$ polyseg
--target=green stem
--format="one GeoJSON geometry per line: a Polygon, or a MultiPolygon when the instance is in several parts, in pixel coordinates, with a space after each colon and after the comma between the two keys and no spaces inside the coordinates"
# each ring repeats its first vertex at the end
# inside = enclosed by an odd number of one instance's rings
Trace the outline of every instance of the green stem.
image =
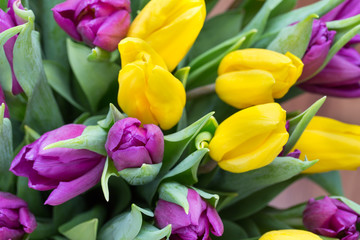
{"type": "Polygon", "coordinates": [[[187,92],[187,96],[186,94],[187,100],[191,100],[207,95],[211,94],[215,92],[215,83],[213,83],[211,84],[205,85],[191,90],[187,92]]]}

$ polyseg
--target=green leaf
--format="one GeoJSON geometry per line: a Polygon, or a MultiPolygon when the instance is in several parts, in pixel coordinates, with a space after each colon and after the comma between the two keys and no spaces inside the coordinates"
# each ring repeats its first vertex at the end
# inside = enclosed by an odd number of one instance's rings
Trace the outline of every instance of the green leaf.
{"type": "Polygon", "coordinates": [[[258,227],[254,221],[252,219],[248,218],[247,219],[243,219],[243,220],[237,222],[244,228],[244,229],[248,235],[248,237],[253,237],[258,236],[255,238],[248,238],[245,240],[258,240],[261,235],[262,235],[258,227]]]}
{"type": "Polygon", "coordinates": [[[276,38],[271,42],[267,49],[275,51],[284,54],[287,52],[289,52],[301,59],[304,55],[307,49],[310,39],[312,31],[313,19],[319,16],[312,14],[306,18],[302,21],[295,25],[286,27],[280,31],[276,38]]]}
{"type": "Polygon", "coordinates": [[[103,226],[99,234],[98,239],[101,240],[133,240],[139,233],[141,229],[142,223],[142,217],[141,213],[142,213],[148,216],[153,217],[153,213],[147,210],[143,209],[139,207],[132,203],[131,207],[131,211],[122,214],[112,219],[103,226]]]}
{"type": "Polygon", "coordinates": [[[288,154],[295,145],[296,143],[299,139],[307,126],[320,108],[326,100],[325,96],[318,100],[306,110],[301,114],[289,120],[289,139],[287,143],[285,144],[283,154],[284,155],[288,154]]]}
{"type": "MultiPolygon", "coordinates": [[[[12,75],[10,66],[5,54],[3,46],[2,47],[0,43],[0,82],[2,89],[6,92],[11,92],[12,84],[12,75]]],[[[1,32],[0,35],[1,37],[1,32]]]]}
{"type": "Polygon", "coordinates": [[[84,109],[80,104],[75,101],[72,95],[70,87],[70,81],[67,74],[63,73],[67,71],[66,70],[63,66],[56,62],[55,62],[47,60],[43,61],[45,73],[49,84],[55,91],[67,100],[67,101],[80,110],[84,111],[84,109]]]}
{"type": "Polygon", "coordinates": [[[4,11],[6,11],[7,7],[8,0],[0,0],[0,8],[4,11]]]}
{"type": "Polygon", "coordinates": [[[358,214],[360,215],[360,205],[350,200],[345,197],[341,196],[332,196],[330,197],[336,199],[340,200],[354,211],[358,214]]]}
{"type": "Polygon", "coordinates": [[[90,62],[87,58],[90,52],[89,48],[80,44],[74,42],[69,39],[67,41],[67,50],[70,64],[73,71],[79,84],[84,92],[90,104],[92,111],[96,111],[99,102],[104,95],[108,89],[111,83],[116,80],[120,67],[116,64],[108,62],[90,62]]]}
{"type": "Polygon", "coordinates": [[[107,130],[110,129],[113,124],[119,120],[123,119],[126,117],[111,103],[110,102],[109,109],[108,113],[106,117],[106,118],[98,122],[99,126],[107,130]]]}
{"type": "Polygon", "coordinates": [[[337,171],[330,171],[330,172],[314,174],[309,175],[308,178],[319,185],[320,186],[324,189],[331,195],[344,195],[343,189],[342,186],[342,180],[339,172],[337,171]]]}
{"type": "Polygon", "coordinates": [[[308,203],[302,203],[297,205],[296,205],[287,209],[266,209],[265,212],[270,215],[279,220],[296,229],[300,229],[304,227],[303,224],[302,217],[303,219],[303,211],[304,211],[307,204],[308,203]]]}
{"type": "Polygon", "coordinates": [[[188,188],[176,182],[168,182],[161,184],[159,188],[159,199],[161,199],[181,206],[184,210],[187,215],[189,212],[189,203],[187,199],[188,192],[188,188]]]}
{"type": "Polygon", "coordinates": [[[212,194],[196,188],[194,187],[190,187],[194,190],[204,199],[211,205],[212,205],[215,209],[219,201],[219,195],[215,194],[212,194]]]}
{"type": "Polygon", "coordinates": [[[262,232],[266,232],[274,230],[291,229],[291,226],[280,220],[265,212],[261,212],[252,217],[252,218],[255,222],[261,231],[262,232]]]}
{"type": "Polygon", "coordinates": [[[104,129],[99,126],[95,125],[97,126],[90,126],[86,127],[82,134],[78,137],[66,140],[60,141],[48,145],[43,149],[45,150],[53,148],[61,148],[82,149],[86,149],[100,154],[105,156],[106,155],[105,144],[107,137],[107,133],[104,129]]]}
{"type": "Polygon", "coordinates": [[[13,174],[9,171],[11,163],[13,159],[13,144],[12,137],[13,139],[12,130],[12,126],[10,121],[8,118],[4,118],[5,106],[3,102],[0,107],[0,143],[1,141],[0,150],[0,191],[5,191],[7,192],[11,190],[14,183],[14,178],[13,174]]]}
{"type": "Polygon", "coordinates": [[[86,203],[84,199],[80,196],[78,196],[60,205],[54,206],[53,209],[53,218],[54,224],[58,227],[67,222],[78,215],[83,212],[86,206],[86,203]]]}
{"type": "Polygon", "coordinates": [[[127,182],[131,185],[143,185],[153,181],[158,174],[162,165],[162,163],[158,163],[160,164],[144,164],[139,168],[130,168],[124,169],[118,172],[119,175],[127,182]]]}
{"type": "Polygon", "coordinates": [[[57,229],[51,218],[47,219],[38,218],[38,215],[36,219],[37,223],[37,226],[35,230],[31,233],[30,238],[31,240],[35,239],[36,240],[41,240],[48,239],[58,233],[57,229]]]}
{"type": "Polygon", "coordinates": [[[140,231],[140,233],[133,239],[136,240],[156,240],[169,239],[169,238],[171,234],[171,224],[168,225],[162,229],[158,229],[152,225],[145,222],[144,221],[140,231]]]}
{"type": "Polygon", "coordinates": [[[239,225],[231,221],[223,219],[222,221],[224,225],[224,232],[222,236],[218,237],[214,236],[213,239],[225,240],[244,239],[248,237],[248,236],[245,230],[239,225]]]}
{"type": "Polygon", "coordinates": [[[185,67],[180,69],[175,72],[174,76],[181,81],[184,87],[186,87],[187,80],[189,75],[190,69],[190,67],[185,67]]]}
{"type": "Polygon", "coordinates": [[[206,6],[206,12],[209,13],[210,13],[210,12],[215,6],[218,2],[220,0],[205,0],[206,6]]]}
{"type": "Polygon", "coordinates": [[[297,4],[297,0],[284,0],[286,1],[282,1],[271,13],[270,18],[272,18],[279,15],[284,14],[290,11],[295,8],[296,4],[297,4]]]}
{"type": "Polygon", "coordinates": [[[102,174],[101,181],[101,185],[104,196],[107,202],[108,200],[109,202],[109,190],[108,183],[109,179],[111,176],[115,176],[118,177],[119,175],[117,170],[114,165],[113,161],[110,160],[109,157],[107,157],[102,174]]]}

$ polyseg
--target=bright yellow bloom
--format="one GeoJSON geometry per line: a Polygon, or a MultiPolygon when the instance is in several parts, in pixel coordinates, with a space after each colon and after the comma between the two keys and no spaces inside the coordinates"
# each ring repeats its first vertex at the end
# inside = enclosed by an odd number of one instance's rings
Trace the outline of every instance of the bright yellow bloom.
{"type": "Polygon", "coordinates": [[[319,159],[319,161],[311,167],[303,172],[308,173],[314,173],[325,172],[335,170],[354,170],[360,166],[360,126],[357,125],[347,124],[333,119],[317,116],[313,118],[296,144],[294,149],[298,149],[302,152],[300,158],[304,160],[305,156],[309,159],[319,159]]]}
{"type": "Polygon", "coordinates": [[[244,49],[232,52],[225,56],[220,65],[218,71],[219,76],[216,81],[216,92],[223,101],[230,105],[240,109],[259,104],[274,102],[274,98],[280,98],[284,96],[300,76],[303,68],[303,64],[300,59],[288,52],[284,55],[276,52],[264,49],[244,49]]]}
{"type": "Polygon", "coordinates": [[[174,69],[187,53],[193,44],[199,33],[204,23],[206,15],[206,8],[204,0],[151,0],[144,8],[135,19],[131,25],[128,34],[129,37],[135,37],[140,38],[149,43],[152,48],[156,50],[166,63],[170,71],[174,69]]]}
{"type": "Polygon", "coordinates": [[[166,65],[160,56],[143,40],[135,38],[125,38],[119,44],[119,50],[121,55],[122,67],[118,78],[119,84],[118,101],[119,105],[128,116],[137,118],[144,124],[152,123],[158,125],[165,130],[169,129],[178,123],[181,117],[186,100],[185,90],[181,82],[172,75],[168,70],[166,65]]]}
{"type": "Polygon", "coordinates": [[[321,240],[321,238],[315,234],[312,233],[308,231],[302,230],[290,229],[286,229],[288,230],[276,230],[265,233],[259,240],[321,240]]]}
{"type": "Polygon", "coordinates": [[[248,108],[240,111],[231,116],[221,123],[217,129],[214,136],[209,145],[210,153],[211,158],[218,162],[219,166],[225,170],[236,173],[244,172],[263,167],[271,163],[281,151],[288,139],[289,135],[285,127],[286,121],[286,113],[278,103],[269,103],[248,108]]]}

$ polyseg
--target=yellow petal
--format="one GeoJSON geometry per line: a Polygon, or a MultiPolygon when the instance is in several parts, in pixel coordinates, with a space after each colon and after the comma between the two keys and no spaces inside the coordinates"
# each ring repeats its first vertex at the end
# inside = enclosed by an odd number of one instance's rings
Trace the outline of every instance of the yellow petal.
{"type": "Polygon", "coordinates": [[[265,71],[259,70],[246,70],[242,71],[239,71],[227,73],[219,76],[216,81],[216,86],[215,90],[220,99],[228,104],[237,108],[245,108],[250,106],[255,105],[273,102],[274,100],[272,96],[272,89],[275,83],[273,76],[269,73],[265,71]]]}
{"type": "Polygon", "coordinates": [[[206,15],[206,8],[204,0],[184,0],[180,1],[176,0],[151,0],[144,8],[135,19],[131,25],[128,34],[129,37],[135,37],[143,39],[151,45],[165,61],[170,71],[174,69],[186,54],[189,50],[197,37],[204,23],[206,15]]]}
{"type": "Polygon", "coordinates": [[[286,113],[278,103],[269,103],[248,108],[238,112],[231,116],[220,124],[215,133],[214,137],[209,144],[210,154],[211,158],[219,162],[219,166],[228,171],[235,172],[242,172],[252,170],[269,164],[281,151],[283,146],[288,139],[288,134],[285,128],[286,120],[286,113]]]}
{"type": "Polygon", "coordinates": [[[303,172],[308,173],[314,173],[325,172],[335,170],[354,170],[360,166],[360,126],[344,123],[328,118],[315,116],[312,120],[293,149],[299,149],[301,152],[300,160],[306,157],[311,160],[314,159],[320,159],[317,163],[303,172]]]}
{"type": "Polygon", "coordinates": [[[308,231],[302,230],[291,229],[288,229],[284,230],[277,230],[268,232],[263,235],[259,240],[321,240],[321,238],[315,234],[312,233],[308,231]]]}

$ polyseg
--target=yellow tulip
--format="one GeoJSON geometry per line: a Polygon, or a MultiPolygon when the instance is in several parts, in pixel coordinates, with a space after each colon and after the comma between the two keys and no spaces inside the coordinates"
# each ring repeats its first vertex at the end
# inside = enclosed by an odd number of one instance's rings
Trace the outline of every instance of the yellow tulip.
{"type": "Polygon", "coordinates": [[[245,49],[232,52],[225,56],[221,62],[218,71],[219,76],[216,81],[216,92],[221,99],[228,104],[237,108],[244,108],[255,105],[274,102],[274,98],[280,98],[284,96],[300,76],[303,68],[303,64],[300,59],[288,52],[284,55],[276,52],[264,49],[245,49]]]}
{"type": "Polygon", "coordinates": [[[218,162],[219,166],[225,170],[236,173],[244,172],[263,167],[271,163],[281,151],[288,139],[289,135],[285,127],[286,123],[286,113],[278,103],[269,103],[248,108],[240,111],[231,116],[221,123],[217,129],[209,145],[210,153],[211,158],[218,162]]]}
{"type": "Polygon", "coordinates": [[[303,230],[289,229],[285,229],[287,230],[276,230],[265,233],[259,240],[321,240],[321,238],[317,235],[307,231],[303,230]]]}
{"type": "Polygon", "coordinates": [[[303,172],[308,173],[317,173],[335,170],[354,170],[360,166],[360,126],[356,125],[343,123],[336,120],[324,117],[315,116],[305,130],[293,149],[299,149],[301,152],[300,159],[304,159],[305,155],[309,159],[319,159],[319,161],[311,167],[303,172]]]}
{"type": "Polygon", "coordinates": [[[193,44],[199,33],[204,23],[206,15],[206,6],[204,0],[151,0],[144,8],[134,20],[129,29],[128,36],[142,39],[149,43],[152,48],[156,50],[166,63],[170,71],[174,69],[187,53],[193,44]]]}
{"type": "Polygon", "coordinates": [[[151,46],[141,39],[133,38],[125,38],[119,44],[119,50],[121,55],[122,67],[118,78],[119,84],[118,101],[119,105],[128,116],[137,118],[144,124],[152,123],[158,125],[165,130],[169,129],[178,123],[181,117],[186,100],[185,90],[181,82],[177,79],[167,70],[167,66],[162,59],[151,46]]]}

